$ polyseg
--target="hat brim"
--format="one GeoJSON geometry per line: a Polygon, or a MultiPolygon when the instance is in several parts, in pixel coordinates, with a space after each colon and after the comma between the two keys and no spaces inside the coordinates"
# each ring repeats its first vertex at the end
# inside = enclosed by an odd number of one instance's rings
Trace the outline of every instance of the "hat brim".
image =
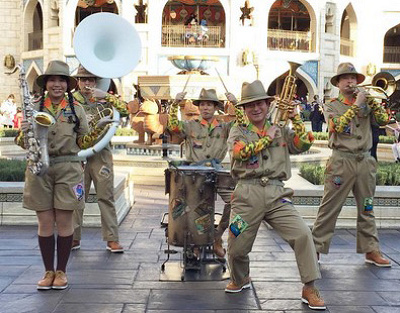
{"type": "Polygon", "coordinates": [[[333,86],[337,86],[338,80],[339,82],[339,77],[342,75],[351,74],[356,75],[357,79],[357,84],[358,84],[362,83],[365,79],[365,76],[363,74],[351,72],[346,72],[338,75],[333,76],[330,81],[333,86]]]}
{"type": "Polygon", "coordinates": [[[245,106],[245,105],[255,101],[262,100],[267,100],[271,99],[272,101],[274,98],[274,96],[264,95],[260,96],[246,99],[242,99],[241,101],[236,104],[236,106],[245,106]]]}
{"type": "Polygon", "coordinates": [[[44,89],[45,89],[45,78],[49,76],[62,76],[67,78],[68,80],[68,84],[69,90],[75,89],[77,85],[78,84],[76,79],[74,77],[62,75],[52,74],[50,75],[45,74],[38,76],[36,79],[36,84],[40,87],[44,89]]]}
{"type": "Polygon", "coordinates": [[[211,101],[215,103],[217,105],[223,105],[223,102],[219,101],[220,100],[210,99],[202,99],[200,100],[193,100],[192,103],[197,106],[199,106],[200,102],[205,101],[211,101]]]}
{"type": "Polygon", "coordinates": [[[73,75],[73,77],[78,79],[81,78],[95,78],[95,79],[99,78],[99,77],[95,75],[85,74],[78,74],[80,75],[76,74],[78,75],[73,75]]]}

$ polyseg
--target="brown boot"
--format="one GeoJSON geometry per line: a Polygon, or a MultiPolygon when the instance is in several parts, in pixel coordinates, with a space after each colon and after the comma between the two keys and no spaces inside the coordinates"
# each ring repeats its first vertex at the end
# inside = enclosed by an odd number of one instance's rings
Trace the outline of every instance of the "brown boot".
{"type": "Polygon", "coordinates": [[[66,289],[68,286],[68,282],[66,274],[62,271],[61,270],[57,270],[55,274],[55,280],[54,278],[52,289],[61,290],[66,289]]]}
{"type": "Polygon", "coordinates": [[[213,247],[215,255],[219,258],[224,258],[226,253],[226,250],[223,248],[222,243],[223,243],[222,238],[218,238],[216,239],[215,240],[214,245],[213,247]]]}
{"type": "Polygon", "coordinates": [[[54,271],[46,271],[44,276],[37,284],[37,289],[40,290],[48,290],[52,289],[53,282],[55,277],[55,275],[54,271]]]}
{"type": "Polygon", "coordinates": [[[315,310],[325,310],[326,308],[324,301],[320,294],[318,289],[316,287],[312,287],[304,286],[302,292],[302,302],[308,304],[308,307],[315,310]]]}
{"type": "Polygon", "coordinates": [[[379,251],[374,251],[366,253],[365,260],[366,263],[372,264],[379,267],[390,267],[392,266],[390,260],[387,259],[383,257],[381,252],[379,251]]]}
{"type": "Polygon", "coordinates": [[[238,293],[246,289],[252,288],[251,287],[251,281],[249,277],[244,280],[244,282],[240,285],[238,285],[231,280],[228,284],[225,289],[225,292],[230,293],[238,293]]]}
{"type": "Polygon", "coordinates": [[[79,250],[81,248],[80,241],[81,240],[73,240],[71,250],[73,251],[75,250],[79,250]]]}
{"type": "Polygon", "coordinates": [[[106,249],[112,252],[113,253],[123,253],[124,251],[124,249],[122,245],[120,245],[118,241],[107,241],[107,245],[106,249]]]}

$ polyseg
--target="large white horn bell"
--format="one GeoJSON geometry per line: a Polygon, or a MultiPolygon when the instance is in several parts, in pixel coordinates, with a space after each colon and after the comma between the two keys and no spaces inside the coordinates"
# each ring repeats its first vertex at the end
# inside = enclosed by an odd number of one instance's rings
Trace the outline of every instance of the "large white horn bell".
{"type": "Polygon", "coordinates": [[[138,34],[133,25],[123,18],[113,13],[97,13],[89,16],[79,23],[76,29],[73,41],[76,56],[82,65],[90,72],[100,77],[107,78],[119,78],[131,72],[139,62],[141,53],[141,42],[138,34]]]}

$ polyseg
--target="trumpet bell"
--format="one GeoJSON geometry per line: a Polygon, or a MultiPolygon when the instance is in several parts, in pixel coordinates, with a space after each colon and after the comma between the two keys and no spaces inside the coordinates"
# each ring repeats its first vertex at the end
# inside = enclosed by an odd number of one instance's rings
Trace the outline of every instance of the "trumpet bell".
{"type": "Polygon", "coordinates": [[[124,76],[133,70],[139,62],[141,54],[141,43],[139,35],[132,24],[125,19],[113,13],[98,13],[90,15],[77,25],[73,41],[76,56],[82,65],[89,71],[97,76],[104,78],[118,78],[124,76]]]}
{"type": "Polygon", "coordinates": [[[396,80],[395,80],[394,76],[387,72],[378,72],[373,78],[371,84],[374,86],[381,88],[385,91],[386,96],[388,97],[396,91],[396,80]]]}

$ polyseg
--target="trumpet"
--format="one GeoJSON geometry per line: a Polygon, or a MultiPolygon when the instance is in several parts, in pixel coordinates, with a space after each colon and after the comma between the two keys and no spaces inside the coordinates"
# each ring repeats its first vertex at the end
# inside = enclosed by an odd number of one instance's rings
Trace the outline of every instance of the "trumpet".
{"type": "Polygon", "coordinates": [[[375,75],[372,80],[370,84],[354,85],[350,86],[356,91],[366,90],[367,96],[368,102],[376,100],[374,99],[387,100],[396,90],[396,81],[394,77],[390,73],[386,72],[380,72],[375,75]]]}

